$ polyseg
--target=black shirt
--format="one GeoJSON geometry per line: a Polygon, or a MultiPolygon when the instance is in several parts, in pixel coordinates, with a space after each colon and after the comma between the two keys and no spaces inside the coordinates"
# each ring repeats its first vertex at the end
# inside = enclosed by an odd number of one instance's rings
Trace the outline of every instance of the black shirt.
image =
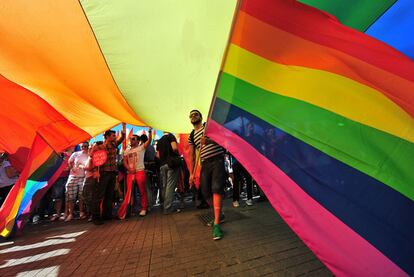
{"type": "Polygon", "coordinates": [[[165,135],[158,141],[157,146],[157,151],[159,152],[160,162],[161,165],[167,164],[169,155],[170,156],[178,156],[178,154],[173,151],[171,144],[171,142],[177,142],[175,136],[171,134],[166,134],[168,135],[165,135]]]}

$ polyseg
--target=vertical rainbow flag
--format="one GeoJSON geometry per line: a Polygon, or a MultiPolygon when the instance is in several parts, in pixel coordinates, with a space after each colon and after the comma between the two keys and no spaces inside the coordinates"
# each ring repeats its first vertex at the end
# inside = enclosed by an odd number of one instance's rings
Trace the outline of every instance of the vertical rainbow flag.
{"type": "Polygon", "coordinates": [[[293,0],[244,0],[241,5],[236,19],[208,125],[207,134],[226,148],[246,167],[264,191],[279,214],[336,276],[405,276],[414,274],[414,63],[411,59],[376,39],[341,24],[331,15],[293,0]],[[253,126],[254,139],[245,137],[246,125],[253,126]]]}

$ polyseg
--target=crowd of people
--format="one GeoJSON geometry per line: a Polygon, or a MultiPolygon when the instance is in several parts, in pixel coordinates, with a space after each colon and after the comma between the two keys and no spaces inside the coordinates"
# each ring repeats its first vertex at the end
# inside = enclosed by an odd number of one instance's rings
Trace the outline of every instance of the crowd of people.
{"type": "MultiPolygon", "coordinates": [[[[164,215],[179,212],[184,208],[184,195],[189,195],[197,209],[212,208],[214,216],[212,221],[207,224],[212,227],[213,240],[218,240],[224,236],[221,227],[224,217],[222,209],[225,192],[232,189],[233,207],[239,207],[242,184],[246,186],[247,197],[246,205],[253,205],[254,181],[246,169],[219,145],[205,135],[205,125],[200,111],[194,110],[188,115],[193,128],[188,138],[189,150],[188,167],[178,149],[177,138],[171,133],[165,132],[157,142],[153,140],[151,126],[148,131],[148,135],[133,135],[128,139],[129,145],[120,156],[118,146],[126,139],[124,131],[117,138],[116,131],[109,130],[104,133],[104,141],[96,141],[91,145],[87,142],[80,143],[80,151],[74,151],[74,146],[61,154],[65,169],[41,201],[36,214],[38,218],[48,213],[48,220],[53,221],[59,220],[69,222],[76,217],[90,221],[97,225],[101,225],[107,220],[117,218],[121,220],[134,215],[139,206],[139,217],[144,217],[155,206],[160,206],[164,215]],[[99,152],[105,156],[103,164],[97,165],[94,156],[99,152]]],[[[18,173],[7,160],[7,155],[3,154],[0,160],[0,201],[4,201],[7,194],[18,177],[18,173]]],[[[247,125],[246,139],[252,136],[253,125],[247,125]]]]}

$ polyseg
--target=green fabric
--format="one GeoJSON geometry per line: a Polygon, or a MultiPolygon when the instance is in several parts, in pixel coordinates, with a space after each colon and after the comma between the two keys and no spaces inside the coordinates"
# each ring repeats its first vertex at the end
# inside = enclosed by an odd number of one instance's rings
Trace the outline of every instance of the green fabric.
{"type": "Polygon", "coordinates": [[[207,116],[228,38],[237,0],[125,0],[82,0],[81,4],[90,23],[117,85],[129,105],[144,122],[158,129],[178,133],[188,133],[192,127],[188,119],[189,111],[193,109],[199,109],[207,119],[207,116]]]}
{"type": "Polygon", "coordinates": [[[414,144],[367,126],[363,125],[326,110],[302,101],[269,92],[236,78],[229,74],[223,73],[217,96],[221,99],[238,107],[256,116],[307,143],[327,154],[355,168],[393,188],[414,201],[414,177],[412,173],[414,161],[414,144]]]}
{"type": "Polygon", "coordinates": [[[298,1],[324,11],[338,18],[341,23],[355,29],[359,30],[363,32],[373,23],[391,6],[397,1],[395,0],[298,0],[298,1]]]}

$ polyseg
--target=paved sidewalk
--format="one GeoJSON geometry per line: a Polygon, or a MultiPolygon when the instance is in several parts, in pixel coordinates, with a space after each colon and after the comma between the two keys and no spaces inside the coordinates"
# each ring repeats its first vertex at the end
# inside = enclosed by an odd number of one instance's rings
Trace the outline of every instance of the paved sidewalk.
{"type": "Polygon", "coordinates": [[[200,216],[207,212],[189,208],[180,213],[166,216],[155,210],[143,218],[132,218],[122,221],[114,220],[98,226],[78,220],[67,223],[59,222],[28,226],[24,235],[13,241],[0,242],[0,276],[166,276],[170,277],[185,276],[333,276],[328,270],[290,229],[268,203],[257,203],[252,207],[241,207],[236,209],[229,206],[225,206],[226,221],[222,226],[225,237],[217,242],[212,240],[211,229],[203,224],[200,216]]]}

